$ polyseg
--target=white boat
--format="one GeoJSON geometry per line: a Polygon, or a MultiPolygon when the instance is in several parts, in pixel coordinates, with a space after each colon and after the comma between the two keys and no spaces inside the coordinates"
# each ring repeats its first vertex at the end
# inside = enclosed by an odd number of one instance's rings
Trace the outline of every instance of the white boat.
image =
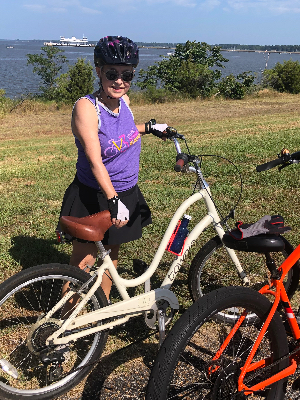
{"type": "Polygon", "coordinates": [[[55,42],[44,42],[44,45],[51,46],[66,46],[85,47],[89,47],[94,46],[93,44],[89,44],[88,42],[88,38],[83,35],[83,37],[82,39],[78,39],[74,36],[73,36],[70,38],[66,38],[63,36],[60,37],[60,41],[59,43],[55,42]]]}
{"type": "Polygon", "coordinates": [[[88,42],[88,38],[83,35],[83,38],[81,39],[77,39],[77,38],[73,36],[70,38],[66,38],[63,36],[60,37],[60,44],[63,46],[89,46],[88,42]]]}

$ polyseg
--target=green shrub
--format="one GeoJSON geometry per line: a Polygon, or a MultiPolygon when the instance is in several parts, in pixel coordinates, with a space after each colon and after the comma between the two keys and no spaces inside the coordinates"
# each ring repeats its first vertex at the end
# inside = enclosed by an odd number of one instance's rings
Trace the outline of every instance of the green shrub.
{"type": "Polygon", "coordinates": [[[299,61],[294,61],[290,60],[288,61],[284,61],[283,64],[278,62],[273,69],[265,70],[263,74],[263,87],[270,87],[280,92],[286,92],[294,94],[300,93],[300,65],[299,61]]]}
{"type": "Polygon", "coordinates": [[[40,89],[43,95],[39,96],[42,100],[53,100],[59,103],[64,103],[68,104],[73,103],[80,97],[93,92],[94,88],[94,78],[92,65],[88,62],[86,63],[84,59],[79,58],[74,66],[69,66],[67,73],[59,75],[63,64],[68,62],[66,56],[62,55],[63,50],[52,46],[45,46],[41,48],[42,53],[38,54],[27,54],[27,65],[33,65],[33,72],[41,76],[42,82],[40,89]]]}
{"type": "Polygon", "coordinates": [[[247,72],[243,72],[236,77],[232,74],[225,77],[219,82],[218,88],[220,94],[226,98],[235,99],[240,99],[244,98],[245,94],[251,92],[255,87],[254,83],[255,77],[247,72]]]}
{"type": "Polygon", "coordinates": [[[0,116],[5,114],[8,113],[13,106],[14,102],[9,98],[5,96],[5,92],[6,93],[4,89],[0,89],[0,116]]]}
{"type": "Polygon", "coordinates": [[[85,95],[94,91],[94,81],[93,68],[90,62],[85,63],[85,59],[79,58],[74,66],[69,66],[68,73],[62,74],[55,80],[56,86],[53,91],[52,95],[56,101],[61,102],[68,104],[72,104],[79,98],[85,95]]]}

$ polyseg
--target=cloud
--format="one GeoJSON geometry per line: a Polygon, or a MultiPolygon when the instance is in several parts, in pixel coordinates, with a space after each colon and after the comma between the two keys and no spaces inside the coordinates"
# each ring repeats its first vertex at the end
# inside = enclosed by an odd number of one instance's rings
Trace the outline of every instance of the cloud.
{"type": "Polygon", "coordinates": [[[48,0],[45,2],[30,4],[25,4],[23,7],[33,12],[44,13],[48,12],[59,13],[63,13],[68,12],[69,8],[80,10],[78,11],[89,14],[101,14],[101,11],[83,6],[79,0],[72,0],[74,1],[66,0],[48,0]]]}
{"type": "MultiPolygon", "coordinates": [[[[169,3],[173,4],[177,6],[190,7],[194,7],[197,5],[197,1],[189,0],[115,0],[114,5],[115,3],[115,10],[122,11],[127,11],[131,9],[138,9],[140,5],[144,6],[146,4],[152,6],[150,5],[155,5],[160,4],[169,3]]],[[[101,3],[102,5],[111,7],[111,1],[109,0],[102,0],[101,3]]]]}
{"type": "Polygon", "coordinates": [[[98,10],[93,9],[81,6],[79,6],[79,9],[83,12],[89,14],[102,14],[102,12],[98,10]]]}
{"type": "Polygon", "coordinates": [[[220,6],[221,2],[220,0],[207,0],[203,2],[202,1],[199,7],[201,10],[206,11],[210,11],[220,6]]]}
{"type": "Polygon", "coordinates": [[[270,1],[270,10],[275,12],[276,13],[280,14],[291,13],[300,13],[300,1],[298,0],[293,0],[289,1],[270,1]]]}
{"type": "MultiPolygon", "coordinates": [[[[187,0],[146,0],[146,3],[150,4],[165,3],[173,3],[174,5],[186,7],[194,7],[197,5],[197,1],[187,0]]],[[[143,0],[141,1],[144,2],[143,0]]]]}
{"type": "Polygon", "coordinates": [[[26,8],[31,11],[36,12],[45,12],[47,9],[45,5],[33,4],[26,4],[22,7],[26,8]]]}
{"type": "Polygon", "coordinates": [[[198,2],[200,9],[208,11],[214,10],[220,7],[228,12],[236,11],[245,12],[252,10],[256,10],[256,11],[261,13],[270,12],[273,14],[300,13],[300,0],[221,0],[205,0],[198,2]]]}

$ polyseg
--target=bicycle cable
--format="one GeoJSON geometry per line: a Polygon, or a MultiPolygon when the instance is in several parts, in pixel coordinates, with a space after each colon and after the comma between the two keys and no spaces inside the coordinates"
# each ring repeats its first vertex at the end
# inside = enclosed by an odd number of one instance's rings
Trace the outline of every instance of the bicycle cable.
{"type": "MultiPolygon", "coordinates": [[[[237,166],[230,160],[225,157],[219,155],[215,155],[205,154],[204,155],[200,155],[196,156],[198,157],[200,161],[200,165],[201,167],[203,157],[214,157],[222,159],[226,161],[232,165],[235,169],[236,170],[239,177],[240,183],[240,191],[239,196],[233,207],[231,209],[229,213],[224,217],[223,217],[222,213],[209,192],[205,186],[204,188],[217,210],[221,218],[220,223],[221,225],[225,225],[229,230],[229,228],[227,224],[228,219],[232,218],[233,220],[235,210],[237,207],[241,199],[243,191],[243,183],[242,176],[237,166]]],[[[198,176],[194,189],[194,193],[198,184],[200,184],[198,176]]]]}
{"type": "MultiPolygon", "coordinates": [[[[220,223],[220,224],[224,226],[224,225],[229,229],[231,229],[227,226],[227,222],[230,218],[234,219],[234,214],[237,207],[241,199],[243,190],[243,183],[242,176],[237,166],[230,160],[225,157],[218,155],[214,155],[206,154],[208,155],[203,154],[205,155],[200,155],[196,156],[200,161],[200,167],[201,169],[202,159],[204,157],[216,157],[224,160],[231,164],[234,167],[238,174],[240,181],[240,193],[238,199],[228,214],[224,217],[223,217],[221,212],[206,187],[205,186],[205,191],[206,189],[208,195],[216,208],[221,218],[220,223]]],[[[188,146],[186,138],[183,135],[183,138],[188,154],[191,158],[194,157],[191,153],[189,146],[188,146]]],[[[198,185],[200,185],[200,180],[198,175],[194,188],[193,192],[194,194],[197,186],[198,185]]]]}

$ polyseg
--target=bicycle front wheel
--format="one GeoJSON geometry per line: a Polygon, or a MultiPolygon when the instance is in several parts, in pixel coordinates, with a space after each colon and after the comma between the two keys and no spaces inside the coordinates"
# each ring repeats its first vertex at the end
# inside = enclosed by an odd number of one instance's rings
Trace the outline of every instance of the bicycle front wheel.
{"type": "MultiPolygon", "coordinates": [[[[269,300],[262,295],[248,288],[234,287],[214,291],[201,298],[191,306],[175,324],[161,348],[151,373],[146,400],[187,399],[238,400],[248,398],[238,391],[237,383],[241,368],[246,360],[271,306],[269,300]],[[216,314],[226,315],[228,308],[239,317],[245,308],[256,315],[256,325],[252,324],[246,319],[235,334],[220,357],[216,361],[214,358],[220,347],[231,330],[233,325],[228,323],[226,319],[216,321],[216,314]]],[[[249,387],[267,378],[284,368],[288,366],[289,360],[285,358],[276,364],[275,361],[288,354],[288,346],[286,334],[282,323],[279,314],[276,312],[260,345],[254,357],[253,362],[258,361],[271,357],[275,365],[269,368],[262,368],[257,371],[247,373],[243,382],[249,387]]],[[[254,392],[250,399],[257,399],[279,400],[284,398],[284,381],[279,381],[259,392],[254,392]]]]}
{"type": "MultiPolygon", "coordinates": [[[[93,363],[100,357],[107,339],[107,332],[102,331],[79,339],[75,342],[69,343],[66,347],[58,346],[46,346],[46,339],[58,329],[62,310],[58,310],[47,323],[39,323],[46,314],[61,298],[63,285],[67,283],[75,290],[81,287],[91,276],[78,268],[67,265],[50,264],[33,267],[16,274],[0,285],[0,364],[2,361],[2,370],[0,367],[0,398],[12,400],[31,399],[53,399],[69,390],[83,379],[93,367],[93,363]],[[7,373],[7,368],[18,374],[7,373]]],[[[79,315],[107,306],[107,300],[100,287],[91,298],[79,315]]],[[[83,328],[89,328],[92,324],[83,328]]]]}

